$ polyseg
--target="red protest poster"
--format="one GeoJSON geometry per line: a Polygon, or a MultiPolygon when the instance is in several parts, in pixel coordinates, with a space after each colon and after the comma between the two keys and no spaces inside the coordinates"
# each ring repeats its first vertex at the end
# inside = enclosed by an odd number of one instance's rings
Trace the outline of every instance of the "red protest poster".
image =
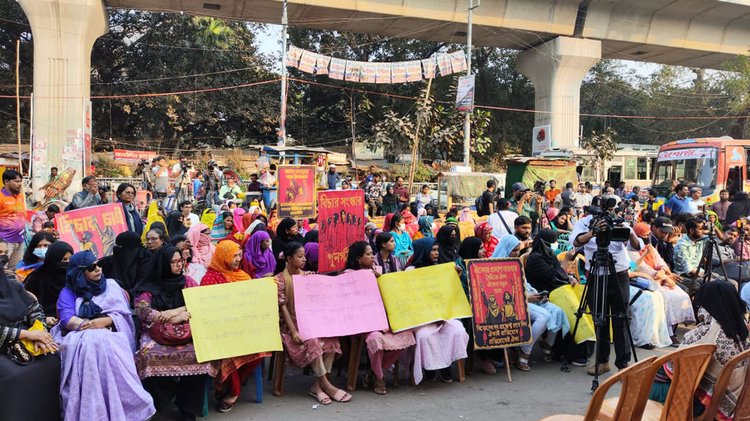
{"type": "Polygon", "coordinates": [[[525,284],[522,265],[519,259],[478,259],[467,261],[467,267],[469,282],[470,299],[472,306],[475,349],[485,349],[504,348],[526,344],[532,342],[531,325],[526,301],[525,284]]]}
{"type": "Polygon", "coordinates": [[[279,166],[278,171],[278,214],[280,218],[284,218],[288,217],[297,219],[308,218],[313,218],[315,215],[315,170],[314,166],[300,166],[291,165],[287,166],[279,166]]]}
{"type": "Polygon", "coordinates": [[[111,255],[115,242],[116,236],[128,229],[122,205],[115,203],[91,207],[55,214],[55,226],[60,236],[60,240],[69,243],[76,252],[84,250],[90,250],[99,258],[111,255]]]}
{"type": "Polygon", "coordinates": [[[318,192],[318,201],[319,255],[318,271],[321,273],[344,270],[349,246],[354,242],[364,240],[364,190],[345,190],[339,191],[329,190],[318,192]]]}

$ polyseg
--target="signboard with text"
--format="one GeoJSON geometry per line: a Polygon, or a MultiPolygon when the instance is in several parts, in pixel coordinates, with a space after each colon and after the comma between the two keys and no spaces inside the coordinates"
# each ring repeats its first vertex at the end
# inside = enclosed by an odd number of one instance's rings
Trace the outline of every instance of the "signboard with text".
{"type": "Polygon", "coordinates": [[[98,258],[111,255],[115,244],[116,235],[129,230],[122,205],[115,203],[62,212],[55,215],[55,227],[60,236],[60,240],[66,242],[71,245],[75,252],[89,249],[98,258]]]}
{"type": "Polygon", "coordinates": [[[321,273],[344,270],[349,247],[353,242],[364,240],[364,227],[365,223],[364,210],[364,190],[359,190],[322,191],[318,192],[318,217],[319,239],[320,245],[318,271],[321,273]]]}
{"type": "Polygon", "coordinates": [[[288,166],[279,166],[278,171],[278,214],[280,218],[292,218],[296,219],[313,218],[316,212],[316,205],[315,166],[290,165],[288,166]]]}

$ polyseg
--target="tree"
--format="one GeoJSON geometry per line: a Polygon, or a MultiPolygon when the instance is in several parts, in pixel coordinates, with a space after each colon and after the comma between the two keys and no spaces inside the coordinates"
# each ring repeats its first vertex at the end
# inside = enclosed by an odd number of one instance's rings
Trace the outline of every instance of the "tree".
{"type": "Polygon", "coordinates": [[[617,149],[617,144],[615,140],[617,134],[610,126],[602,132],[598,133],[594,131],[588,136],[584,137],[581,141],[581,147],[585,149],[591,156],[588,160],[588,164],[594,164],[597,174],[597,183],[604,179],[604,164],[608,161],[612,160],[617,149]]]}
{"type": "Polygon", "coordinates": [[[746,138],[748,122],[748,115],[750,115],[750,57],[744,56],[739,56],[734,60],[724,65],[725,70],[731,72],[724,75],[722,83],[724,87],[729,95],[729,106],[734,113],[738,116],[732,125],[729,135],[737,139],[746,138]]]}

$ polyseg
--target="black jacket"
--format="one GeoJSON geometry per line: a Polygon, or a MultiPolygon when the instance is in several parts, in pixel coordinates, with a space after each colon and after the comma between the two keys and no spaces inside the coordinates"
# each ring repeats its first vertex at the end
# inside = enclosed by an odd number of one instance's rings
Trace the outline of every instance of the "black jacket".
{"type": "Polygon", "coordinates": [[[541,252],[534,250],[530,254],[526,262],[525,271],[527,281],[538,291],[546,291],[551,292],[558,287],[569,284],[569,277],[561,265],[550,262],[543,256],[541,252]]]}

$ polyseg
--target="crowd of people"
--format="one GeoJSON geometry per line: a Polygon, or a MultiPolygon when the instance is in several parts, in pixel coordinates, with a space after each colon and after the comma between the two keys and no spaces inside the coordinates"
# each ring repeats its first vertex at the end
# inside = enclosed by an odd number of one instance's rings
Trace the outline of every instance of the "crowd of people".
{"type": "MultiPolygon", "coordinates": [[[[122,183],[116,190],[117,201],[123,205],[129,230],[117,235],[112,254],[100,259],[90,251],[75,252],[71,245],[59,240],[53,227],[44,228],[60,209],[50,207],[36,215],[38,224],[24,220],[20,174],[6,170],[0,200],[0,261],[8,275],[0,279],[0,378],[8,403],[0,407],[0,419],[82,419],[145,420],[175,404],[183,420],[201,416],[210,384],[217,411],[228,412],[237,404],[243,384],[271,354],[259,353],[198,364],[182,290],[273,276],[278,288],[281,339],[288,358],[295,366],[309,368],[315,377],[308,392],[320,405],[352,401],[352,394],[336,386],[329,374],[345,349],[338,338],[300,339],[294,303],[293,276],[318,271],[318,233],[316,220],[277,219],[275,211],[235,200],[231,190],[222,195],[218,184],[207,187],[213,202],[201,214],[195,212],[196,197],[181,198],[173,211],[160,210],[156,200],[143,213],[134,201],[138,188],[122,183]],[[33,404],[42,396],[60,396],[43,405],[33,404]]],[[[750,345],[745,315],[749,303],[750,227],[744,221],[749,214],[747,195],[721,193],[721,200],[709,207],[692,188],[678,183],[665,203],[641,195],[638,189],[604,187],[598,195],[588,183],[534,191],[516,182],[506,198],[498,197],[493,179],[477,202],[476,213],[467,207],[452,208],[442,215],[433,207],[428,188],[411,198],[400,177],[384,189],[374,171],[361,185],[349,185],[336,174],[326,178],[330,188],[364,188],[370,217],[358,241],[350,245],[344,271],[372,270],[376,276],[451,262],[469,298],[467,260],[483,258],[519,258],[523,267],[533,343],[512,349],[512,364],[520,371],[531,371],[534,364],[556,361],[587,368],[589,375],[610,372],[610,346],[600,346],[598,358],[592,358],[589,343],[573,337],[574,316],[562,310],[577,299],[573,290],[593,276],[588,270],[599,236],[609,228],[601,213],[623,218],[629,238],[608,244],[616,272],[609,279],[607,303],[612,314],[630,314],[631,318],[612,318],[616,368],[623,369],[631,363],[627,323],[635,345],[646,348],[678,346],[714,339],[721,343],[712,361],[713,372],[750,345]],[[718,253],[706,263],[703,250],[716,237],[718,253]],[[689,329],[681,343],[677,332],[680,325],[689,329]],[[542,362],[533,362],[532,351],[538,347],[542,362]]],[[[387,394],[386,377],[399,375],[398,367],[404,368],[413,382],[432,381],[453,382],[452,365],[471,355],[478,369],[493,375],[504,362],[502,350],[474,350],[470,320],[444,320],[397,333],[387,330],[364,335],[369,364],[361,383],[379,395],[387,394]]],[[[74,208],[95,203],[94,180],[84,178],[81,192],[73,197],[74,208]]],[[[696,396],[696,409],[707,405],[717,377],[706,376],[696,396]]],[[[730,395],[724,396],[719,417],[731,418],[736,400],[730,395]]],[[[609,344],[610,328],[604,328],[596,335],[603,344],[609,344]]],[[[490,303],[489,314],[499,314],[503,301],[490,303]]],[[[156,170],[156,197],[166,192],[156,170]]],[[[660,384],[669,384],[668,368],[660,384]]]]}

